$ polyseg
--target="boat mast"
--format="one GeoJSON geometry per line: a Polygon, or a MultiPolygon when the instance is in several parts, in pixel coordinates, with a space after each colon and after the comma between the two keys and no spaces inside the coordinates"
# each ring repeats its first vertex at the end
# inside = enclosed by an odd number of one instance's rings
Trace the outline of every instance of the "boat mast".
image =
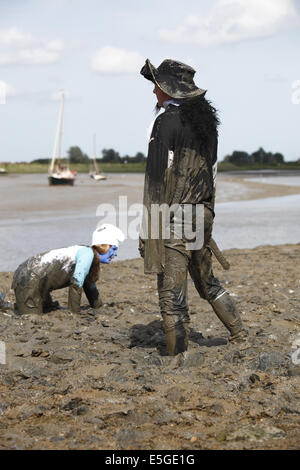
{"type": "Polygon", "coordinates": [[[61,163],[62,147],[62,133],[63,135],[62,128],[63,121],[64,107],[64,93],[63,91],[61,92],[62,100],[60,113],[59,128],[59,144],[58,163],[58,169],[62,168],[61,167],[61,163]]]}
{"type": "Polygon", "coordinates": [[[94,134],[93,139],[93,144],[94,150],[93,148],[94,158],[94,166],[96,174],[100,173],[99,172],[99,171],[96,159],[96,134],[94,134]]]}
{"type": "Polygon", "coordinates": [[[60,159],[61,154],[62,134],[62,123],[64,107],[64,94],[62,91],[62,101],[60,109],[59,114],[57,125],[56,133],[53,151],[51,163],[49,170],[49,174],[54,172],[54,168],[58,144],[59,146],[59,161],[60,159]]]}

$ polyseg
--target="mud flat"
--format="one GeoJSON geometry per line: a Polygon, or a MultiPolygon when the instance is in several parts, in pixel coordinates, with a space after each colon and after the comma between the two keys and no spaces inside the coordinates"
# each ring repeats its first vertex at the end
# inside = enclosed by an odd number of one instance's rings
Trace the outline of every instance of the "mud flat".
{"type": "MultiPolygon", "coordinates": [[[[7,175],[0,183],[0,271],[14,271],[20,263],[30,256],[55,248],[77,244],[89,244],[92,232],[98,223],[103,223],[104,219],[96,214],[97,207],[101,206],[106,221],[120,226],[120,218],[124,216],[132,204],[141,204],[143,196],[143,188],[144,174],[109,174],[106,181],[96,182],[86,175],[79,175],[74,186],[48,186],[46,175],[7,175]],[[127,207],[120,207],[120,197],[126,200],[127,207]]],[[[239,248],[251,248],[267,243],[274,245],[289,243],[298,243],[300,239],[300,183],[296,186],[297,178],[289,177],[268,177],[273,184],[265,184],[255,181],[247,181],[241,176],[219,173],[217,179],[216,217],[214,227],[214,236],[222,249],[239,248]]],[[[135,239],[128,237],[119,251],[118,256],[120,260],[138,258],[137,242],[138,232],[135,239]]],[[[135,217],[128,217],[129,224],[135,217]]]]}
{"type": "MultiPolygon", "coordinates": [[[[138,259],[115,262],[103,268],[98,285],[105,305],[97,312],[90,310],[84,298],[79,316],[66,310],[67,290],[56,291],[53,298],[60,301],[61,309],[41,316],[31,315],[16,318],[10,310],[0,312],[0,339],[6,345],[6,364],[0,365],[0,449],[7,449],[300,449],[299,407],[300,341],[300,320],[299,315],[300,287],[299,266],[300,244],[274,246],[261,246],[254,249],[232,249],[225,252],[232,266],[230,271],[223,271],[216,262],[213,270],[236,300],[244,322],[250,332],[249,340],[243,344],[226,343],[227,332],[206,302],[200,298],[189,280],[189,299],[192,332],[188,354],[171,358],[166,356],[164,337],[157,301],[155,276],[144,276],[142,261],[138,259]]],[[[13,273],[0,273],[0,288],[7,293],[6,299],[13,301],[13,294],[9,290],[13,273]]]]}

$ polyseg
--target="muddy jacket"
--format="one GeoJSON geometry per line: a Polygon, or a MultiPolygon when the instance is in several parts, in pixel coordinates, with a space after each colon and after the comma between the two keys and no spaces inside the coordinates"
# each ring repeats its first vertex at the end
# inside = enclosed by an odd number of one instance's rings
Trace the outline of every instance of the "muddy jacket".
{"type": "MultiPolygon", "coordinates": [[[[52,250],[48,252],[37,255],[28,259],[18,267],[14,274],[12,288],[15,290],[17,302],[25,304],[25,307],[29,307],[40,309],[42,304],[46,302],[51,291],[70,286],[69,303],[74,311],[79,311],[82,286],[92,307],[99,295],[95,284],[90,282],[88,276],[94,257],[94,252],[90,247],[77,245],[70,247],[52,250]]],[[[20,311],[22,311],[22,305],[18,305],[20,311]]]]}
{"type": "Polygon", "coordinates": [[[144,212],[141,237],[145,242],[144,249],[144,265],[145,273],[156,273],[163,272],[165,256],[164,249],[164,242],[161,238],[153,240],[149,231],[151,224],[151,205],[165,203],[170,206],[174,204],[205,204],[213,213],[213,205],[212,201],[214,190],[214,186],[217,157],[217,136],[212,140],[211,145],[207,152],[206,157],[199,152],[199,144],[192,130],[188,124],[182,124],[179,107],[170,104],[164,112],[155,119],[149,143],[144,189],[144,198],[143,203],[147,210],[146,217],[144,212]],[[144,236],[148,232],[148,239],[144,236]]]}

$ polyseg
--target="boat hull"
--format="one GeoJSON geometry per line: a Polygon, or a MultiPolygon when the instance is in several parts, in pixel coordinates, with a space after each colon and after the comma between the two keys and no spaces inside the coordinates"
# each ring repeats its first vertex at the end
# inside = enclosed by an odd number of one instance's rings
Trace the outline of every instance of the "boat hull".
{"type": "Polygon", "coordinates": [[[59,178],[52,176],[50,176],[48,177],[49,185],[69,185],[73,186],[74,184],[74,178],[59,178]]]}
{"type": "Polygon", "coordinates": [[[106,176],[99,173],[93,173],[89,175],[91,176],[90,177],[95,180],[97,181],[106,180],[107,178],[106,176]]]}

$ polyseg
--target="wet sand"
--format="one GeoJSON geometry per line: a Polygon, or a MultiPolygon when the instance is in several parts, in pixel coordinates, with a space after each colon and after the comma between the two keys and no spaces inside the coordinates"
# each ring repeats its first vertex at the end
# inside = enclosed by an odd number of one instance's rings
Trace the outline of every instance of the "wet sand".
{"type": "Polygon", "coordinates": [[[287,177],[283,178],[277,177],[271,177],[271,182],[269,177],[255,178],[227,175],[225,172],[217,175],[217,192],[216,203],[221,203],[230,201],[251,200],[285,196],[297,194],[300,194],[300,182],[297,180],[296,183],[293,177],[287,177]],[[291,179],[292,184],[289,183],[291,179]]]}
{"type": "MultiPolygon", "coordinates": [[[[206,302],[200,298],[189,280],[189,300],[192,332],[187,357],[167,358],[163,331],[157,301],[155,276],[144,276],[141,260],[122,261],[103,267],[99,287],[105,305],[97,312],[90,310],[84,298],[79,316],[66,311],[67,290],[55,291],[54,298],[60,301],[62,309],[41,316],[31,315],[15,318],[10,311],[0,311],[1,340],[6,342],[6,365],[0,365],[0,449],[294,449],[300,448],[299,407],[299,388],[300,360],[294,356],[300,345],[300,329],[299,312],[300,290],[299,265],[300,248],[299,244],[261,247],[251,250],[230,250],[225,253],[232,266],[230,271],[224,271],[214,262],[214,272],[235,298],[245,325],[250,331],[249,342],[235,345],[227,342],[227,332],[206,302]]],[[[1,286],[8,293],[7,300],[14,300],[9,290],[12,273],[0,273],[1,286]]]]}
{"type": "MultiPolygon", "coordinates": [[[[105,305],[96,312],[90,309],[84,296],[79,316],[67,311],[67,289],[54,292],[53,297],[61,303],[61,309],[44,315],[14,316],[11,310],[0,310],[0,340],[6,344],[6,364],[0,364],[0,449],[300,449],[299,417],[300,331],[299,309],[300,293],[299,260],[299,243],[271,246],[262,240],[255,249],[232,249],[224,251],[232,267],[225,272],[214,259],[214,272],[235,299],[245,325],[250,331],[249,341],[241,344],[228,343],[226,331],[213,312],[209,304],[200,298],[189,279],[189,301],[192,331],[188,353],[174,358],[167,357],[163,330],[157,300],[155,276],[144,276],[142,259],[135,259],[115,262],[103,267],[98,285],[105,305]]],[[[28,174],[28,202],[16,188],[14,195],[8,188],[7,218],[45,217],[44,204],[53,218],[53,231],[56,219],[61,211],[61,227],[68,228],[67,211],[92,210],[97,199],[110,201],[120,193],[115,191],[124,180],[123,193],[127,191],[132,202],[139,202],[142,190],[142,175],[132,175],[127,180],[121,175],[114,175],[107,182],[107,188],[97,186],[91,196],[92,182],[84,180],[77,193],[71,192],[76,188],[59,188],[60,193],[41,184],[38,197],[28,174]],[[62,195],[65,202],[60,205],[62,195]]],[[[298,198],[300,187],[243,182],[243,178],[218,175],[219,209],[239,203],[233,199],[238,192],[245,204],[270,200],[271,195],[298,198]]],[[[6,292],[6,300],[13,302],[15,297],[10,289],[12,272],[1,272],[0,277],[0,290],[6,292]]],[[[40,225],[37,223],[36,236],[39,243],[40,225]]],[[[6,206],[1,198],[1,211],[6,206]]],[[[2,186],[1,197],[6,194],[2,186]]],[[[81,218],[81,225],[88,220],[81,218]]]]}
{"type": "MultiPolygon", "coordinates": [[[[40,212],[48,212],[49,216],[62,213],[72,214],[77,211],[94,215],[98,205],[104,203],[117,204],[120,195],[128,197],[128,204],[142,203],[144,174],[108,174],[108,180],[97,182],[91,179],[85,174],[78,174],[74,187],[64,186],[48,186],[46,174],[8,175],[0,179],[0,209],[2,217],[13,218],[20,217],[24,218],[29,213],[38,217],[40,212]]],[[[300,183],[296,186],[274,183],[266,185],[262,184],[255,178],[248,178],[220,172],[217,177],[217,195],[216,202],[223,202],[241,200],[248,200],[284,196],[294,194],[300,194],[300,183]]],[[[271,180],[276,182],[276,177],[271,180]]]]}
{"type": "MultiPolygon", "coordinates": [[[[47,176],[43,175],[7,175],[0,180],[0,272],[15,270],[19,264],[33,254],[74,244],[89,244],[92,232],[99,223],[103,223],[104,219],[95,213],[99,204],[111,204],[110,208],[104,210],[105,221],[120,226],[120,217],[126,215],[126,208],[119,208],[119,196],[125,197],[127,206],[142,203],[143,183],[144,176],[140,174],[110,174],[106,181],[96,182],[84,174],[79,175],[74,187],[48,187],[47,176]]],[[[300,186],[288,186],[280,184],[263,184],[259,182],[245,181],[249,176],[236,176],[220,173],[217,177],[216,217],[214,227],[214,236],[222,249],[237,248],[250,248],[267,243],[274,245],[285,243],[297,243],[300,239],[300,186]]],[[[138,230],[133,240],[129,238],[122,244],[118,256],[120,260],[135,258],[139,256],[137,248],[138,230]]],[[[128,222],[134,221],[134,217],[129,217],[128,222]]]]}

